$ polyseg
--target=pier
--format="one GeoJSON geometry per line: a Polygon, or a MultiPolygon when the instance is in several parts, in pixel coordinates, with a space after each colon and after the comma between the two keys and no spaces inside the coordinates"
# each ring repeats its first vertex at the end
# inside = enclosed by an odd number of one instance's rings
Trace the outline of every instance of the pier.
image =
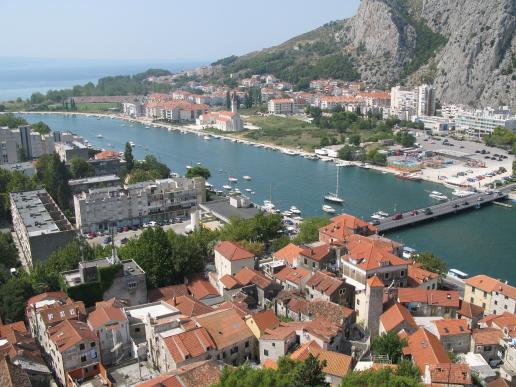
{"type": "Polygon", "coordinates": [[[483,192],[474,194],[466,197],[449,200],[432,206],[419,209],[416,210],[416,214],[413,210],[401,214],[402,218],[395,220],[393,215],[381,220],[376,226],[379,232],[386,232],[397,229],[410,226],[427,221],[450,215],[458,214],[467,210],[480,208],[485,205],[498,201],[507,199],[510,191],[516,184],[512,184],[492,193],[483,192]],[[428,214],[428,208],[432,212],[428,214]]]}

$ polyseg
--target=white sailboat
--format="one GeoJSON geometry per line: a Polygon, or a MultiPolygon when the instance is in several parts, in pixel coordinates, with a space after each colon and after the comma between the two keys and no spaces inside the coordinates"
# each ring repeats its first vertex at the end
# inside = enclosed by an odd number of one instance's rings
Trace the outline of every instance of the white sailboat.
{"type": "Polygon", "coordinates": [[[323,205],[322,208],[323,211],[329,213],[334,213],[337,211],[334,208],[328,205],[323,205]]]}
{"type": "Polygon", "coordinates": [[[328,193],[324,196],[324,200],[327,201],[339,204],[341,204],[345,201],[339,196],[339,175],[340,169],[341,168],[337,167],[337,177],[336,192],[334,193],[328,193]]]}

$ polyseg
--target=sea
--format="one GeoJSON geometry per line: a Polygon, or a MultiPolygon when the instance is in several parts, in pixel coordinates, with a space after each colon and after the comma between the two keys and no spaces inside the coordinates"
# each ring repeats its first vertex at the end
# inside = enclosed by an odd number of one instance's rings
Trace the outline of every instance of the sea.
{"type": "Polygon", "coordinates": [[[193,68],[204,63],[188,62],[142,61],[122,61],[55,59],[7,58],[0,58],[0,101],[13,100],[19,97],[23,99],[29,98],[33,92],[45,93],[51,89],[59,89],[70,88],[76,85],[83,85],[89,82],[96,83],[99,78],[112,75],[127,75],[139,73],[151,68],[160,68],[176,72],[193,68]]]}
{"type": "MultiPolygon", "coordinates": [[[[271,150],[214,138],[207,140],[194,134],[151,127],[116,119],[103,118],[98,120],[95,116],[22,114],[30,122],[44,121],[54,130],[69,130],[88,139],[93,146],[122,151],[127,140],[135,142],[134,154],[137,159],[142,159],[148,154],[153,154],[173,171],[182,174],[186,173],[186,166],[200,164],[210,169],[212,176],[209,180],[218,190],[228,183],[228,176],[236,176],[239,180],[237,186],[243,193],[247,187],[256,193],[251,198],[257,204],[269,199],[282,211],[296,205],[302,212],[302,216],[324,216],[322,209],[324,195],[328,192],[335,192],[339,172],[339,192],[346,202],[342,206],[334,205],[338,212],[350,213],[368,219],[374,211],[382,210],[391,213],[426,207],[436,203],[429,196],[429,192],[436,190],[450,196],[451,190],[435,183],[409,181],[398,179],[392,175],[356,167],[337,168],[335,164],[288,155],[271,150]],[[252,176],[251,182],[241,178],[246,175],[252,176]]],[[[485,207],[412,227],[387,233],[387,237],[397,240],[419,251],[430,251],[447,261],[450,268],[455,268],[472,275],[483,273],[516,284],[516,205],[511,208],[487,205],[485,207]]]]}

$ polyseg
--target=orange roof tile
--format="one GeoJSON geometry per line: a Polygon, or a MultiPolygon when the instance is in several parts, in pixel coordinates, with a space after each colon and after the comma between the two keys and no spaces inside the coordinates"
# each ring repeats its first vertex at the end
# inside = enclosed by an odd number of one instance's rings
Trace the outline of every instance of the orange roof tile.
{"type": "Polygon", "coordinates": [[[215,344],[205,328],[201,327],[163,338],[165,344],[176,364],[181,363],[190,358],[196,358],[215,348],[215,344]]]}
{"type": "Polygon", "coordinates": [[[295,265],[295,261],[299,256],[303,248],[292,243],[290,243],[287,245],[273,254],[273,258],[276,260],[283,260],[287,262],[290,266],[294,266],[295,265]]]}
{"type": "Polygon", "coordinates": [[[352,362],[351,356],[346,355],[336,352],[323,350],[315,341],[311,341],[302,345],[289,356],[294,360],[303,361],[308,357],[309,353],[318,358],[319,361],[325,361],[326,363],[322,371],[326,374],[336,376],[341,378],[347,375],[347,373],[351,370],[352,362]]]}
{"type": "Polygon", "coordinates": [[[407,272],[409,287],[416,287],[431,280],[437,279],[440,276],[436,273],[434,273],[421,268],[418,264],[409,264],[408,267],[408,272],[407,272]]]}
{"type": "Polygon", "coordinates": [[[234,279],[238,281],[241,284],[245,286],[251,283],[256,284],[259,288],[264,289],[269,286],[273,282],[271,280],[260,273],[254,270],[247,267],[243,267],[239,272],[234,275],[234,279]]]}
{"type": "Polygon", "coordinates": [[[472,334],[472,338],[476,346],[477,345],[494,345],[499,344],[500,339],[503,337],[503,333],[500,329],[494,328],[482,328],[480,329],[473,329],[472,334]]]}
{"type": "Polygon", "coordinates": [[[223,284],[223,285],[225,289],[233,289],[239,287],[241,287],[241,285],[234,277],[227,274],[223,276],[218,280],[223,284]]]}
{"type": "Polygon", "coordinates": [[[314,246],[308,246],[303,249],[300,253],[301,256],[306,257],[317,262],[319,262],[328,257],[331,253],[330,245],[325,243],[324,243],[314,246]]]}
{"type": "Polygon", "coordinates": [[[253,314],[251,317],[260,331],[262,333],[269,329],[274,329],[280,325],[280,321],[271,309],[266,310],[253,314]]]}
{"type": "Polygon", "coordinates": [[[184,295],[188,295],[188,287],[184,284],[178,284],[160,288],[151,289],[148,294],[149,302],[153,302],[158,301],[163,299],[167,299],[184,295]]]}
{"type": "Polygon", "coordinates": [[[288,281],[297,285],[300,285],[303,280],[310,276],[310,272],[305,269],[300,267],[296,268],[291,268],[287,266],[276,274],[276,278],[283,282],[288,281]]]}
{"type": "Polygon", "coordinates": [[[439,334],[439,337],[455,335],[462,334],[469,334],[470,332],[467,321],[462,319],[443,319],[441,320],[437,320],[433,322],[435,325],[439,334]]]}
{"type": "Polygon", "coordinates": [[[278,369],[278,365],[277,362],[272,359],[267,359],[263,362],[262,367],[264,368],[268,368],[276,370],[278,369]]]}
{"type": "Polygon", "coordinates": [[[400,304],[396,303],[389,308],[380,316],[380,320],[386,332],[390,332],[394,330],[398,327],[404,322],[405,322],[416,331],[417,325],[413,317],[410,313],[407,308],[400,304]]]}
{"type": "Polygon", "coordinates": [[[183,386],[177,377],[178,376],[172,375],[159,375],[147,381],[137,385],[137,387],[183,387],[183,386]]]}
{"type": "Polygon", "coordinates": [[[328,296],[332,296],[336,292],[343,286],[344,282],[343,280],[329,275],[324,272],[318,271],[313,274],[313,276],[306,282],[306,286],[312,288],[317,291],[328,296]]]}
{"type": "Polygon", "coordinates": [[[403,349],[405,354],[409,353],[421,372],[424,373],[426,364],[431,364],[452,363],[447,353],[437,337],[425,329],[420,327],[418,330],[408,337],[408,346],[403,349]]]}
{"type": "Polygon", "coordinates": [[[473,277],[469,278],[465,281],[466,284],[476,288],[478,288],[482,290],[487,292],[491,292],[494,291],[497,286],[500,282],[497,280],[493,278],[486,275],[478,275],[473,277]]]}
{"type": "Polygon", "coordinates": [[[125,314],[121,309],[113,307],[109,307],[96,307],[96,309],[89,314],[88,319],[88,323],[92,329],[97,329],[101,327],[114,322],[119,323],[127,320],[127,316],[125,314]]]}
{"type": "Polygon", "coordinates": [[[94,158],[98,160],[102,160],[115,158],[119,158],[120,156],[119,152],[112,150],[106,150],[95,154],[94,158]]]}
{"type": "Polygon", "coordinates": [[[383,282],[378,276],[374,275],[367,280],[367,285],[372,288],[375,287],[381,287],[383,288],[385,286],[383,282]]]}
{"type": "Polygon", "coordinates": [[[461,306],[458,312],[459,314],[460,315],[472,319],[475,317],[483,316],[484,310],[483,308],[474,304],[461,300],[461,306]]]}
{"type": "Polygon", "coordinates": [[[60,324],[48,329],[50,336],[50,340],[54,342],[58,348],[59,352],[62,353],[83,341],[93,341],[97,343],[96,348],[98,348],[98,338],[93,331],[89,328],[87,324],[83,322],[75,320],[63,320],[60,324]]]}
{"type": "Polygon", "coordinates": [[[201,277],[197,277],[192,279],[187,285],[188,290],[195,299],[200,300],[210,297],[215,297],[219,296],[217,289],[207,280],[201,277]]]}
{"type": "Polygon", "coordinates": [[[385,245],[376,241],[360,235],[354,235],[349,238],[347,245],[346,245],[348,252],[343,258],[344,260],[365,270],[371,270],[386,266],[406,266],[408,265],[407,261],[391,253],[385,245]]]}
{"type": "Polygon", "coordinates": [[[420,288],[398,288],[398,302],[403,303],[409,303],[418,302],[430,305],[459,308],[460,304],[460,294],[458,291],[436,290],[431,290],[420,288]]]}
{"type": "Polygon", "coordinates": [[[253,259],[256,257],[252,253],[246,250],[236,243],[231,241],[222,241],[215,245],[214,250],[220,254],[227,259],[231,261],[246,259],[253,259]]]}
{"type": "Polygon", "coordinates": [[[223,349],[245,340],[254,338],[254,336],[243,320],[234,309],[221,309],[210,313],[194,317],[193,318],[198,324],[206,329],[215,343],[218,350],[223,349]]]}
{"type": "Polygon", "coordinates": [[[55,291],[53,292],[46,292],[36,295],[32,297],[27,300],[27,305],[32,305],[36,303],[44,300],[48,300],[57,299],[65,301],[68,298],[64,292],[60,291],[55,291]]]}
{"type": "Polygon", "coordinates": [[[211,312],[214,309],[200,302],[195,300],[192,297],[184,295],[186,296],[181,296],[172,298],[165,301],[167,303],[173,306],[179,310],[182,314],[186,316],[191,317],[211,312]]]}
{"type": "Polygon", "coordinates": [[[441,383],[447,385],[472,385],[472,380],[470,367],[466,364],[452,363],[448,363],[446,364],[435,364],[429,365],[430,376],[431,378],[431,383],[441,383]]]}

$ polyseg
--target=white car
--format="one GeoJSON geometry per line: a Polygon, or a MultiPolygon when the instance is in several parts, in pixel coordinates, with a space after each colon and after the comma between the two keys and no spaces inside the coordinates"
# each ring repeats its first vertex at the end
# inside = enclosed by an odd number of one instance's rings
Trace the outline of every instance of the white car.
{"type": "Polygon", "coordinates": [[[149,221],[151,222],[145,223],[143,224],[143,228],[155,227],[157,224],[157,222],[153,221],[149,221]]]}

